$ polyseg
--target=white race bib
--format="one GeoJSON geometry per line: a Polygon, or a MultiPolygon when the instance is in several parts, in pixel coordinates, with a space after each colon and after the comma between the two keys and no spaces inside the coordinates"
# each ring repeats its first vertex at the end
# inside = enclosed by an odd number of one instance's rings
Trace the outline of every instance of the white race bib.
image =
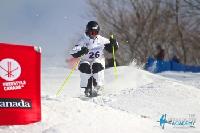
{"type": "Polygon", "coordinates": [[[90,60],[98,58],[102,56],[103,52],[103,48],[101,47],[97,47],[90,49],[87,55],[88,56],[88,60],[89,58],[90,60]]]}

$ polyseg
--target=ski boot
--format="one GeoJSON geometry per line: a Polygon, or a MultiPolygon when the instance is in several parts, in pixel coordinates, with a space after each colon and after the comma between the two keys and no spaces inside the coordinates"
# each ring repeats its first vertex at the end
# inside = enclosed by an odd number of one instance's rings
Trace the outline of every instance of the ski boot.
{"type": "Polygon", "coordinates": [[[101,86],[94,86],[93,92],[95,96],[97,96],[102,94],[103,87],[101,86]]]}
{"type": "Polygon", "coordinates": [[[90,97],[92,94],[92,90],[93,89],[89,88],[86,87],[84,92],[86,97],[90,97]]]}

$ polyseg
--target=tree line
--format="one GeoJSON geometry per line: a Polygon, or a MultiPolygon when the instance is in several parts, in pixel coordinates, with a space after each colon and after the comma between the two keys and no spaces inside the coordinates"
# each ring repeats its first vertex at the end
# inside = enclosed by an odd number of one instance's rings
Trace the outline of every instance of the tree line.
{"type": "Polygon", "coordinates": [[[146,63],[147,57],[155,55],[156,46],[159,45],[165,50],[165,59],[170,59],[174,55],[178,56],[181,62],[185,64],[199,65],[200,63],[200,0],[88,0],[87,2],[89,6],[90,10],[90,15],[96,18],[99,23],[101,27],[101,34],[108,37],[110,33],[113,33],[116,37],[120,45],[120,48],[116,54],[117,61],[120,65],[124,65],[128,64],[134,60],[139,64],[146,63]]]}

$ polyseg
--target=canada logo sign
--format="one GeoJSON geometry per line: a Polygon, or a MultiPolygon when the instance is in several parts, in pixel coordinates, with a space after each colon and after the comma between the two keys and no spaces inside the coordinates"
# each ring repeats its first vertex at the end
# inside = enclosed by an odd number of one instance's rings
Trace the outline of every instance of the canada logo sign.
{"type": "Polygon", "coordinates": [[[13,59],[6,58],[8,59],[3,59],[0,63],[0,72],[1,76],[0,74],[1,78],[2,78],[8,81],[12,81],[16,79],[20,76],[21,72],[21,68],[18,62],[13,59]]]}
{"type": "Polygon", "coordinates": [[[20,45],[12,44],[0,43],[0,125],[16,125],[27,124],[35,122],[41,121],[41,83],[41,79],[40,75],[41,71],[41,51],[39,47],[20,45]]]}

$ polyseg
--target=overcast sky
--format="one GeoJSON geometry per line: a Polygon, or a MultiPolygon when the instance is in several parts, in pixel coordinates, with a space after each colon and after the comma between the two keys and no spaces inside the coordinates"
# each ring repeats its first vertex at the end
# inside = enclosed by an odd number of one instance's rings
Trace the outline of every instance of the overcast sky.
{"type": "Polygon", "coordinates": [[[67,50],[68,46],[71,45],[72,40],[74,40],[78,34],[82,34],[89,19],[87,15],[88,12],[87,7],[85,0],[0,0],[0,42],[20,43],[25,44],[32,44],[41,46],[43,50],[43,56],[63,55],[67,50]]]}

